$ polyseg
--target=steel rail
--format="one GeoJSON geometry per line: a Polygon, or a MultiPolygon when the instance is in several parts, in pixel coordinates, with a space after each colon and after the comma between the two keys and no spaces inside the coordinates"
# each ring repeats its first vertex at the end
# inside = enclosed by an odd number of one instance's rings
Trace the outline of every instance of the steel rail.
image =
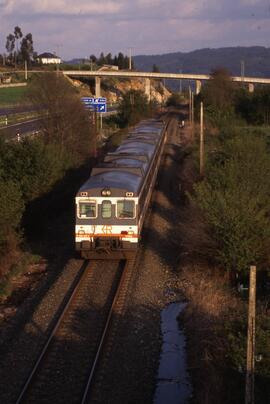
{"type": "Polygon", "coordinates": [[[127,275],[127,268],[132,264],[133,260],[127,260],[124,268],[122,271],[121,277],[115,294],[113,300],[102,334],[93,363],[86,385],[82,399],[80,404],[86,404],[89,399],[89,394],[94,378],[98,364],[100,358],[104,347],[105,340],[108,334],[109,329],[115,310],[115,308],[118,302],[120,294],[123,290],[123,285],[126,280],[127,275]]]}
{"type": "MultiPolygon", "coordinates": [[[[46,343],[43,348],[41,353],[25,383],[23,388],[19,396],[16,401],[16,404],[22,403],[28,390],[29,389],[41,363],[47,352],[51,342],[55,335],[66,313],[74,299],[87,271],[88,263],[89,265],[89,260],[85,260],[77,276],[72,289],[71,294],[66,303],[53,329],[48,338],[46,343]]],[[[66,295],[64,299],[66,299],[66,295]]]]}

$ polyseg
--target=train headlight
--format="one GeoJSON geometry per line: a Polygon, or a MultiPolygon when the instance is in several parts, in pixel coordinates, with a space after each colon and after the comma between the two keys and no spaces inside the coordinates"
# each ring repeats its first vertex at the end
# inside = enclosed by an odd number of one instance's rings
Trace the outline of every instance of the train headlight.
{"type": "Polygon", "coordinates": [[[101,192],[101,195],[104,196],[110,196],[111,194],[111,190],[107,189],[103,189],[101,192]]]}
{"type": "Polygon", "coordinates": [[[78,232],[78,235],[84,235],[85,233],[85,231],[80,229],[78,232]]]}
{"type": "Polygon", "coordinates": [[[130,230],[128,231],[128,235],[133,235],[134,233],[134,231],[130,230]]]}

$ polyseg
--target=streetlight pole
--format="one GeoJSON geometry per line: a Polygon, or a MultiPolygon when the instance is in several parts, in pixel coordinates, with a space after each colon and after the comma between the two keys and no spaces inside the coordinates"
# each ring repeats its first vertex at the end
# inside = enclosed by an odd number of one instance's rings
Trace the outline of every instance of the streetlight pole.
{"type": "Polygon", "coordinates": [[[131,50],[132,49],[130,46],[129,51],[129,70],[132,70],[132,65],[131,50]]]}
{"type": "MultiPolygon", "coordinates": [[[[180,79],[179,82],[179,92],[181,95],[182,91],[182,79],[180,79]]],[[[179,71],[180,75],[182,73],[182,69],[180,69],[179,71]]]]}
{"type": "Polygon", "coordinates": [[[245,64],[244,60],[241,60],[241,79],[242,83],[244,83],[245,69],[245,64]]]}
{"type": "Polygon", "coordinates": [[[204,128],[203,109],[203,102],[201,102],[200,105],[200,176],[203,176],[204,172],[204,128]]]}
{"type": "MultiPolygon", "coordinates": [[[[56,44],[57,49],[57,53],[56,57],[60,59],[59,52],[59,50],[62,45],[63,44],[56,44]]],[[[57,70],[57,77],[59,74],[59,66],[60,62],[56,64],[58,65],[56,66],[57,70]]]]}

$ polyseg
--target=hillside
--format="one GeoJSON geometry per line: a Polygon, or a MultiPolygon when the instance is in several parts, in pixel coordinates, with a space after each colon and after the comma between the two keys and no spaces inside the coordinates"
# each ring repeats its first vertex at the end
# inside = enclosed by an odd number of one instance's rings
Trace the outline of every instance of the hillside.
{"type": "Polygon", "coordinates": [[[270,48],[258,46],[253,47],[232,47],[213,49],[207,48],[185,53],[179,52],[160,55],[139,55],[134,57],[134,63],[137,70],[142,71],[152,71],[153,64],[156,64],[161,72],[179,72],[180,70],[184,73],[208,73],[216,67],[224,67],[228,69],[232,75],[241,75],[241,61],[245,61],[245,75],[249,76],[270,77],[270,48]]]}
{"type": "MultiPolygon", "coordinates": [[[[145,83],[143,79],[126,79],[122,80],[110,78],[103,78],[101,86],[102,96],[107,98],[108,103],[117,103],[124,93],[130,90],[138,90],[144,92],[145,88],[145,83]]],[[[163,84],[161,80],[152,80],[150,89],[151,95],[151,100],[160,103],[165,103],[171,94],[171,93],[163,84]]],[[[77,79],[73,79],[66,77],[80,92],[80,96],[94,96],[94,87],[87,83],[87,80],[81,81],[77,79]]]]}

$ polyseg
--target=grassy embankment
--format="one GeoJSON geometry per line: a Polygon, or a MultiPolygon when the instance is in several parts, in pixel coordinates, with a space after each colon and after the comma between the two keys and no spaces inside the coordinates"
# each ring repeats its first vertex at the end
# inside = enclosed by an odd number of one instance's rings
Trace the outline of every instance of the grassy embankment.
{"type": "Polygon", "coordinates": [[[9,106],[15,106],[19,104],[23,101],[26,91],[26,87],[11,87],[9,88],[0,88],[0,107],[9,106]]]}
{"type": "Polygon", "coordinates": [[[245,380],[247,321],[247,291],[240,293],[236,287],[237,282],[247,284],[247,271],[242,271],[242,262],[249,258],[251,248],[258,249],[257,260],[258,266],[257,289],[256,348],[256,355],[262,354],[262,361],[256,362],[255,389],[256,402],[263,404],[270,401],[270,339],[269,294],[266,284],[269,280],[269,255],[254,238],[259,234],[263,243],[269,245],[269,238],[263,238],[268,219],[258,210],[257,216],[252,210],[263,205],[264,199],[256,189],[256,185],[259,180],[258,174],[263,176],[265,183],[268,179],[266,174],[269,169],[269,150],[259,148],[263,143],[267,148],[269,127],[244,126],[231,127],[228,131],[224,130],[214,131],[206,130],[206,168],[204,180],[199,177],[198,168],[199,145],[197,136],[195,142],[187,148],[192,151],[185,160],[180,179],[183,189],[192,195],[193,200],[186,196],[183,208],[179,237],[182,245],[181,277],[185,286],[185,293],[189,303],[186,311],[182,317],[187,337],[188,360],[194,389],[193,403],[244,404],[245,380]],[[252,149],[256,155],[256,148],[261,151],[261,156],[255,156],[252,164],[248,165],[241,152],[249,153],[246,160],[251,160],[252,149]],[[238,265],[236,273],[225,261],[231,256],[238,265]],[[245,191],[250,194],[251,205],[241,208],[241,203],[244,203],[245,191]],[[238,150],[237,156],[234,160],[232,145],[238,150]],[[250,209],[251,214],[246,216],[240,213],[250,209]],[[259,165],[260,157],[264,159],[257,174],[259,165]],[[218,216],[223,214],[222,220],[218,222],[218,216]],[[240,237],[242,230],[247,237],[240,237]],[[232,251],[237,244],[239,251],[232,251]],[[232,282],[235,275],[239,278],[232,282]],[[211,199],[215,193],[216,198],[211,199]],[[256,193],[256,198],[251,198],[256,193]],[[219,213],[214,217],[215,212],[219,213]]]}

